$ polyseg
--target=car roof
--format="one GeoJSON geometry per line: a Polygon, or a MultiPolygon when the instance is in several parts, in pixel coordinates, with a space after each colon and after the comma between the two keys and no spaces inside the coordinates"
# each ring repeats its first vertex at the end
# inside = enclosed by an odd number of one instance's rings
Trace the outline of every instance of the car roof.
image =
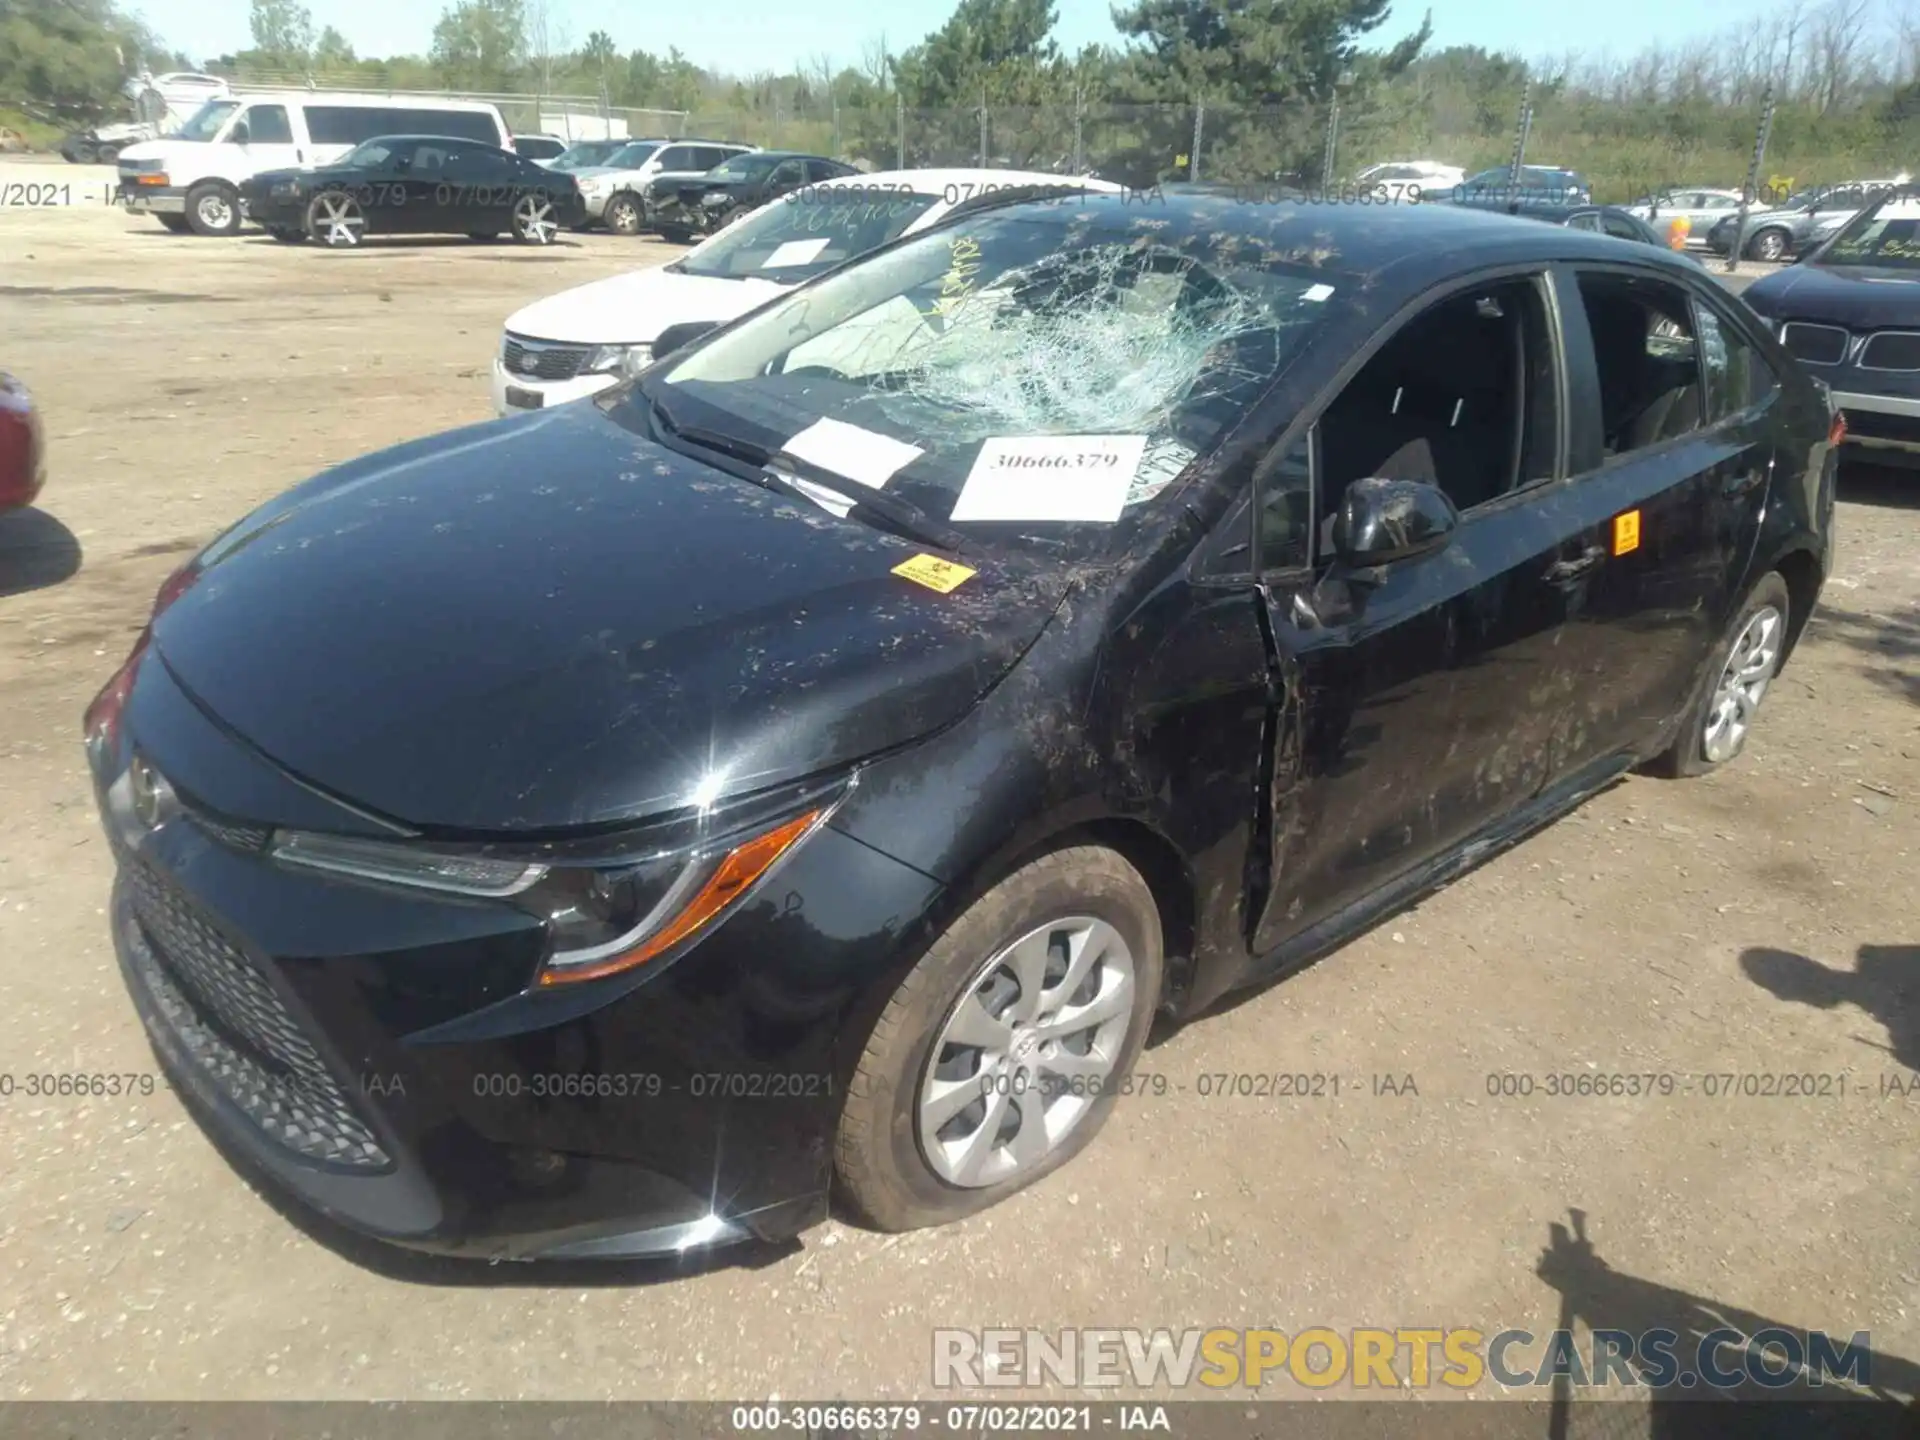
{"type": "MultiPolygon", "coordinates": [[[[1367,281],[1378,305],[1394,304],[1396,290],[1412,294],[1458,273],[1507,264],[1627,260],[1697,277],[1698,270],[1667,249],[1485,208],[1447,204],[1356,206],[1294,202],[1243,201],[1204,195],[1131,192],[1123,195],[1092,194],[1066,208],[1046,201],[1010,203],[1006,212],[1054,217],[1060,225],[1092,219],[1120,228],[1133,227],[1163,243],[1232,236],[1234,255],[1323,269],[1330,277],[1367,281]]],[[[1602,207],[1566,207],[1569,212],[1602,207]]]]}
{"type": "Polygon", "coordinates": [[[971,185],[974,193],[992,193],[983,190],[987,186],[1008,187],[1078,185],[1097,192],[1119,193],[1126,188],[1114,182],[1049,172],[971,167],[896,170],[854,174],[822,183],[834,186],[882,185],[914,193],[944,197],[951,186],[959,190],[971,185]]]}
{"type": "Polygon", "coordinates": [[[486,141],[457,136],[451,136],[435,133],[402,133],[373,136],[361,143],[376,143],[389,144],[397,142],[412,142],[445,144],[454,143],[479,146],[487,149],[502,150],[499,146],[486,141]]]}

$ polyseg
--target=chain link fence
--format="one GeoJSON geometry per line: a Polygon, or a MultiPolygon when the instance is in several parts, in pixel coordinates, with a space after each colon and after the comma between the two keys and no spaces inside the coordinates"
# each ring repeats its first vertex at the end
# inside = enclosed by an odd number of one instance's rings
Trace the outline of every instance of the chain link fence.
{"type": "MultiPolygon", "coordinates": [[[[1367,93],[1290,106],[1250,107],[1206,102],[1147,104],[1074,96],[1049,105],[910,109],[895,96],[844,104],[832,89],[792,82],[751,104],[708,103],[686,111],[613,105],[605,95],[384,88],[385,71],[364,68],[338,73],[243,72],[229,78],[237,89],[304,89],[472,99],[496,103],[514,132],[542,131],[573,140],[616,136],[718,139],[834,156],[868,169],[974,166],[1088,174],[1139,187],[1184,180],[1249,185],[1282,182],[1309,188],[1343,185],[1373,164],[1421,160],[1459,167],[1467,176],[1512,165],[1524,131],[1523,163],[1571,170],[1585,177],[1599,203],[1628,204],[1679,187],[1740,189],[1747,185],[1767,98],[1758,94],[1739,104],[1655,94],[1602,96],[1549,83],[1468,88],[1417,75],[1367,93]]],[[[1920,146],[1920,117],[1910,127],[1866,111],[1821,114],[1803,103],[1776,107],[1753,201],[1759,206],[1805,188],[1902,177],[1920,146]]]]}

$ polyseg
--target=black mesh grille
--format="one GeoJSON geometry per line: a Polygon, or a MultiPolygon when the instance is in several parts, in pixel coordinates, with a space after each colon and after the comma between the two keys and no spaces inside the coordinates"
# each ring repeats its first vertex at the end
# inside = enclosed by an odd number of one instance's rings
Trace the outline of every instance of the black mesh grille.
{"type": "Polygon", "coordinates": [[[188,802],[183,797],[181,801],[182,811],[195,827],[224,846],[245,852],[257,853],[265,850],[271,837],[270,828],[232,820],[204,809],[197,804],[188,802]]]}
{"type": "Polygon", "coordinates": [[[1902,331],[1885,331],[1870,336],[1864,345],[1857,363],[1864,368],[1898,371],[1920,371],[1920,332],[1902,331]]]}
{"type": "Polygon", "coordinates": [[[182,1044],[227,1096],[275,1142],[305,1157],[359,1169],[385,1169],[391,1162],[367,1126],[354,1113],[326,1065],[262,973],[215,930],[177,886],[139,859],[128,856],[122,863],[140,932],[130,945],[135,961],[182,1044]]]}
{"type": "Polygon", "coordinates": [[[590,347],[552,344],[525,340],[509,335],[504,340],[503,364],[508,373],[550,381],[574,379],[583,369],[590,354],[590,347]]]}
{"type": "Polygon", "coordinates": [[[1817,364],[1838,364],[1844,356],[1849,340],[1849,332],[1838,327],[1802,322],[1791,322],[1783,327],[1782,342],[1787,351],[1803,362],[1817,364]]]}

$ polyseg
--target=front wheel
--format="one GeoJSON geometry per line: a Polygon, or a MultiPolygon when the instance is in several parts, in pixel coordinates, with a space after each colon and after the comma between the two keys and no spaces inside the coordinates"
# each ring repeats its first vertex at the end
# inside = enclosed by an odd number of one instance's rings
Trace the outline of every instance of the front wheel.
{"type": "Polygon", "coordinates": [[[603,218],[608,229],[617,234],[628,236],[637,235],[641,229],[643,218],[638,198],[630,194],[621,194],[613,197],[608,201],[603,218]]]}
{"type": "Polygon", "coordinates": [[[1702,775],[1731,761],[1744,749],[1755,715],[1783,660],[1790,613],[1790,595],[1784,579],[1778,572],[1770,572],[1754,587],[1732,620],[1672,746],[1648,767],[1656,773],[1675,778],[1702,775]]]}
{"type": "Polygon", "coordinates": [[[1762,232],[1753,238],[1748,247],[1749,258],[1775,263],[1783,257],[1787,249],[1787,236],[1777,229],[1769,229],[1762,232]]]}
{"type": "Polygon", "coordinates": [[[1092,1140],[1128,1081],[1161,996],[1162,929],[1151,889],[1127,859],[1106,847],[1080,846],[1048,854],[1009,875],[960,915],[905,977],[878,1020],[851,1082],[836,1141],[836,1175],[852,1204],[874,1227],[897,1232],[948,1222],[988,1208],[1061,1167],[1092,1140]]]}
{"type": "Polygon", "coordinates": [[[556,240],[560,228],[553,204],[543,196],[535,194],[523,195],[516,203],[512,213],[512,230],[515,238],[523,243],[550,245],[556,240]]]}
{"type": "Polygon", "coordinates": [[[353,196],[341,190],[328,190],[316,195],[309,204],[306,216],[306,230],[310,237],[329,248],[344,249],[358,247],[366,236],[366,218],[363,209],[353,196]]]}
{"type": "Polygon", "coordinates": [[[112,164],[117,161],[122,145],[115,143],[100,143],[94,151],[96,163],[105,164],[112,164]]]}
{"type": "Polygon", "coordinates": [[[185,214],[187,223],[194,233],[203,236],[233,236],[241,230],[241,217],[237,194],[228,186],[217,182],[205,182],[190,189],[185,200],[185,214]]]}

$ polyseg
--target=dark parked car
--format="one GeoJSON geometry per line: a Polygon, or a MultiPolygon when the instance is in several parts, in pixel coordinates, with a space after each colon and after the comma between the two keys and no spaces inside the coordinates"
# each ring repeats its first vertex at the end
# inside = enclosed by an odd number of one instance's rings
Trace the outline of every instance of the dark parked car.
{"type": "Polygon", "coordinates": [[[1666,250],[1697,266],[1699,262],[1671,244],[1667,236],[1646,221],[1619,206],[1517,204],[1506,207],[1506,213],[1581,230],[1601,233],[1666,250]]]}
{"type": "Polygon", "coordinates": [[[179,1094],[255,1170],[345,1223],[411,1246],[501,1256],[613,1256],[792,1234],[823,1217],[833,1183],[876,1226],[920,1227],[982,1210],[1068,1161],[1121,1097],[1156,1011],[1183,1017],[1325,951],[1643,764],[1693,775],[1736,755],[1826,576],[1834,467],[1826,402],[1768,331],[1697,269],[1658,251],[1455,206],[1303,207],[1079,195],[978,207],[779,296],[593,400],[424,438],[320,474],[240,521],[163,586],[148,630],[84,717],[88,753],[117,864],[111,930],[134,1003],[179,1094]]]}
{"type": "Polygon", "coordinates": [[[1795,265],[1753,283],[1742,295],[1750,306],[1776,328],[1785,348],[1831,389],[1833,402],[1846,417],[1846,440],[1887,462],[1920,466],[1920,200],[1888,196],[1864,209],[1842,230],[1795,265]]]}
{"type": "Polygon", "coordinates": [[[0,514],[31,505],[39,495],[45,480],[44,433],[38,414],[24,385],[7,373],[0,371],[0,514]]]}
{"type": "Polygon", "coordinates": [[[644,202],[644,224],[674,243],[685,243],[698,236],[713,233],[744,212],[807,186],[860,173],[852,166],[825,157],[787,152],[759,151],[734,156],[698,179],[673,185],[664,182],[652,188],[644,202]]]}
{"type": "Polygon", "coordinates": [[[240,192],[245,213],[277,239],[291,243],[309,239],[331,248],[356,248],[370,235],[463,234],[490,240],[505,230],[524,243],[552,244],[562,228],[578,223],[585,212],[574,178],[500,148],[474,141],[431,136],[390,136],[367,140],[331,166],[264,172],[247,181],[240,192]]]}
{"type": "Polygon", "coordinates": [[[1575,206],[1591,204],[1593,198],[1590,183],[1578,172],[1551,166],[1523,165],[1517,186],[1510,187],[1510,168],[1504,165],[1470,175],[1449,193],[1445,190],[1424,192],[1427,199],[1451,199],[1458,203],[1479,205],[1508,203],[1511,199],[1527,204],[1575,206]]]}

